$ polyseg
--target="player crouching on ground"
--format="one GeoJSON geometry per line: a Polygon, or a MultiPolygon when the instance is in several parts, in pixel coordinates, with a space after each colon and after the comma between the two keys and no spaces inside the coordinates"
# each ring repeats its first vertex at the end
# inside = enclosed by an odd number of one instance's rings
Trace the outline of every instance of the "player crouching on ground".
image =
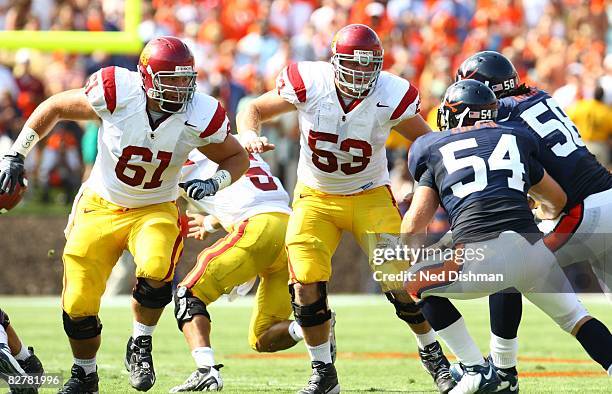
{"type": "Polygon", "coordinates": [[[182,166],[192,149],[199,149],[219,165],[219,169],[210,179],[189,181],[183,185],[190,197],[197,199],[212,195],[240,177],[248,167],[248,157],[244,149],[229,132],[229,121],[221,104],[212,97],[195,91],[196,72],[192,53],[182,41],[174,37],[161,37],[150,41],[141,52],[137,73],[118,67],[105,67],[91,76],[85,88],[66,91],[52,96],[39,105],[27,121],[12,149],[0,162],[0,193],[11,193],[18,182],[23,184],[24,158],[39,139],[47,135],[56,122],[62,119],[101,121],[98,139],[99,152],[90,176],[76,199],[66,232],[67,240],[63,255],[64,271],[62,302],[64,329],[69,339],[74,359],[70,378],[59,393],[98,393],[98,381],[96,355],[101,343],[102,325],[98,316],[101,298],[113,266],[126,248],[135,258],[137,283],[133,289],[132,308],[134,316],[132,337],[128,341],[125,363],[130,373],[129,383],[137,390],[148,391],[156,381],[152,355],[152,335],[165,306],[172,301],[171,283],[183,246],[176,200],[179,194],[178,183],[182,166]]]}
{"type": "Polygon", "coordinates": [[[28,387],[24,384],[14,385],[9,381],[9,377],[23,377],[29,375],[41,376],[44,372],[42,364],[35,354],[32,347],[27,347],[19,338],[16,332],[11,325],[8,315],[0,308],[0,379],[6,379],[13,394],[30,394],[39,392],[37,387],[28,387]]]}
{"type": "Polygon", "coordinates": [[[575,295],[566,277],[542,239],[527,202],[527,191],[541,202],[536,215],[541,219],[552,219],[558,216],[566,203],[566,195],[561,188],[546,172],[537,159],[539,146],[532,133],[518,125],[499,125],[492,121],[497,115],[497,101],[493,91],[484,84],[474,80],[462,80],[449,87],[439,110],[438,123],[442,131],[418,138],[410,149],[409,168],[418,184],[409,210],[402,221],[402,232],[411,246],[417,247],[440,202],[449,214],[455,257],[444,261],[421,261],[408,270],[406,289],[415,299],[422,299],[424,313],[436,331],[458,358],[461,363],[452,369],[458,384],[450,393],[461,394],[496,392],[511,392],[510,381],[502,383],[492,364],[485,360],[458,315],[445,315],[438,319],[430,319],[425,304],[436,308],[445,306],[446,298],[470,299],[492,294],[511,287],[515,288],[549,316],[564,330],[576,336],[590,356],[597,360],[603,355],[612,353],[612,337],[606,327],[588,314],[575,295]],[[500,280],[456,280],[451,273],[469,277],[478,275],[501,274],[500,280]],[[479,251],[481,257],[458,260],[456,256],[467,256],[467,252],[459,254],[460,249],[464,251],[479,251]],[[591,320],[598,324],[584,324],[591,320]]]}
{"type": "MultiPolygon", "coordinates": [[[[190,202],[209,216],[187,213],[190,218],[188,236],[197,239],[204,239],[208,233],[217,231],[222,227],[228,230],[228,235],[201,253],[195,266],[179,285],[175,298],[175,313],[178,324],[188,343],[197,368],[183,384],[172,388],[171,392],[220,390],[224,385],[219,372],[220,365],[215,364],[210,340],[211,322],[207,307],[223,294],[234,293],[233,289],[242,284],[238,293],[246,294],[254,284],[255,277],[259,275],[260,281],[256,296],[256,304],[251,317],[248,340],[251,348],[259,352],[274,352],[292,347],[303,338],[301,327],[289,318],[292,311],[287,285],[289,279],[287,257],[284,242],[287,225],[291,211],[288,205],[290,198],[277,177],[272,176],[268,164],[257,154],[250,154],[250,169],[236,183],[212,197],[190,202]]],[[[182,172],[183,181],[205,177],[215,173],[217,165],[198,152],[193,150],[182,172]]],[[[335,351],[335,341],[332,330],[331,341],[335,351]]]]}

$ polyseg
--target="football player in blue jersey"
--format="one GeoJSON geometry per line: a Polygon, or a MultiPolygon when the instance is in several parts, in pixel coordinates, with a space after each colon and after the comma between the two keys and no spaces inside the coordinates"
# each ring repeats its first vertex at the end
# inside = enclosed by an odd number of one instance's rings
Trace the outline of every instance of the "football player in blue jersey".
{"type": "Polygon", "coordinates": [[[402,233],[412,248],[419,247],[421,238],[439,203],[447,210],[450,218],[454,253],[448,258],[421,259],[408,271],[406,285],[408,293],[423,303],[422,311],[432,326],[458,358],[461,363],[453,369],[458,384],[450,393],[473,393],[496,392],[518,388],[516,380],[500,381],[496,368],[483,358],[467,331],[459,313],[452,320],[447,316],[441,321],[438,313],[430,314],[430,308],[446,307],[444,298],[474,298],[495,293],[510,287],[516,288],[566,330],[576,336],[592,358],[601,363],[600,357],[612,351],[612,336],[603,324],[590,316],[578,300],[552,253],[544,243],[543,236],[536,225],[527,201],[527,191],[541,202],[536,214],[542,219],[555,219],[567,203],[567,196],[538,161],[540,147],[535,136],[517,124],[502,125],[493,122],[497,115],[497,100],[492,90],[482,83],[474,80],[461,80],[448,89],[439,111],[438,122],[442,132],[424,135],[415,141],[409,153],[409,168],[418,185],[409,210],[402,223],[402,233]],[[595,349],[584,337],[596,337],[601,349],[595,349]]]}
{"type": "MultiPolygon", "coordinates": [[[[517,124],[531,132],[539,146],[538,160],[544,168],[559,184],[567,195],[567,201],[560,217],[555,220],[543,221],[539,228],[545,232],[544,242],[549,249],[554,252],[561,267],[586,260],[590,262],[603,290],[609,296],[612,283],[612,266],[609,260],[612,244],[604,238],[612,231],[612,175],[586,148],[575,125],[547,92],[521,83],[514,65],[502,54],[492,51],[484,51],[475,54],[464,61],[457,71],[456,80],[475,79],[488,85],[499,99],[498,124],[517,124]]],[[[522,312],[521,294],[516,292],[506,292],[490,296],[491,346],[491,358],[496,367],[501,369],[500,376],[505,373],[516,376],[516,362],[518,347],[517,332],[522,312]]],[[[599,362],[604,366],[610,364],[610,357],[599,362]]]]}

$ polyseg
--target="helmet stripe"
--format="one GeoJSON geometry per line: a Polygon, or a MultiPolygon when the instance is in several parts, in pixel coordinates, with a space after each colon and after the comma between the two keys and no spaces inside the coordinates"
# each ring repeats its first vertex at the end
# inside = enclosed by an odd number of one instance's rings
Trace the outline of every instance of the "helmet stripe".
{"type": "Polygon", "coordinates": [[[115,71],[115,66],[109,66],[111,67],[106,67],[101,70],[102,82],[103,80],[104,96],[105,100],[108,111],[112,114],[116,108],[116,94],[115,71]]]}
{"type": "Polygon", "coordinates": [[[297,63],[291,63],[287,68],[287,72],[289,80],[292,86],[297,97],[299,102],[304,103],[306,100],[306,88],[302,78],[299,72],[298,65],[297,63]]]}

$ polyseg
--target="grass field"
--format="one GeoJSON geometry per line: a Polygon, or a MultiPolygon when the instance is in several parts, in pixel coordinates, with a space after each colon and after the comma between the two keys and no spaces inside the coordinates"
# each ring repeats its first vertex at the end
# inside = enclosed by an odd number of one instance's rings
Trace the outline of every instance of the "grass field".
{"type": "MultiPolygon", "coordinates": [[[[392,308],[382,296],[331,296],[331,303],[337,314],[337,335],[339,351],[337,365],[343,392],[435,392],[430,378],[421,367],[416,354],[416,343],[405,325],[396,318],[392,308]]],[[[226,392],[237,393],[276,392],[296,392],[307,380],[310,372],[308,359],[302,342],[290,350],[275,354],[258,355],[247,346],[247,332],[253,298],[247,298],[231,303],[221,300],[210,308],[213,321],[213,342],[217,361],[226,365],[222,370],[226,392]]],[[[597,364],[592,362],[573,338],[559,329],[547,316],[525,301],[523,321],[519,334],[521,387],[522,393],[612,393],[612,378],[608,378],[597,364]]],[[[57,298],[22,298],[0,297],[0,306],[9,313],[14,326],[26,343],[35,347],[48,372],[68,375],[72,361],[61,323],[57,298]]],[[[134,393],[127,381],[128,375],[123,366],[125,343],[131,332],[131,317],[129,309],[129,298],[105,299],[101,313],[104,326],[102,347],[98,357],[102,393],[134,393]]],[[[154,357],[158,381],[150,392],[162,393],[185,379],[195,367],[169,307],[165,312],[154,336],[154,357]]],[[[488,345],[488,314],[484,300],[457,303],[482,351],[486,354],[488,345]]],[[[612,306],[605,300],[591,296],[584,298],[586,307],[612,328],[612,306]]]]}

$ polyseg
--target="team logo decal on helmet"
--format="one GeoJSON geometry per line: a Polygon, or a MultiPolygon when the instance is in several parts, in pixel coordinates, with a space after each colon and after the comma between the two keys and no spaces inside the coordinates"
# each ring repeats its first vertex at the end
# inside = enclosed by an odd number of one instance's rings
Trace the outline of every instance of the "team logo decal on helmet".
{"type": "Polygon", "coordinates": [[[439,130],[445,130],[457,127],[470,126],[480,121],[494,121],[497,116],[497,100],[492,90],[480,81],[466,79],[456,82],[447,89],[443,100],[438,110],[437,123],[439,130]]]}

